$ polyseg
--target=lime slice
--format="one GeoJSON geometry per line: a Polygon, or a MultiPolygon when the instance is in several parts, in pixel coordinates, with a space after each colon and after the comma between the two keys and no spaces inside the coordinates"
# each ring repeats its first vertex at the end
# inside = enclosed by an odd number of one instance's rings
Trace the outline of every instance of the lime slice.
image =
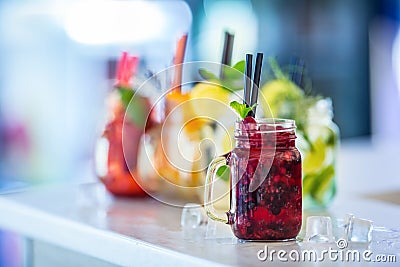
{"type": "Polygon", "coordinates": [[[328,146],[334,147],[337,144],[339,137],[337,133],[335,130],[329,127],[326,127],[326,131],[327,133],[325,139],[326,137],[326,142],[328,146]]]}
{"type": "Polygon", "coordinates": [[[302,185],[303,191],[303,195],[311,195],[312,189],[314,182],[314,178],[315,176],[311,174],[312,175],[305,175],[303,179],[303,183],[302,185]]]}
{"type": "Polygon", "coordinates": [[[325,199],[326,194],[333,184],[334,174],[335,176],[335,170],[333,166],[334,165],[330,165],[325,168],[318,174],[313,177],[312,182],[308,189],[310,194],[315,201],[320,204],[323,204],[325,199]]]}
{"type": "Polygon", "coordinates": [[[321,167],[325,161],[327,145],[324,141],[322,137],[318,137],[313,143],[312,141],[312,148],[308,151],[305,153],[303,163],[303,170],[305,174],[309,174],[317,172],[321,167]]]}

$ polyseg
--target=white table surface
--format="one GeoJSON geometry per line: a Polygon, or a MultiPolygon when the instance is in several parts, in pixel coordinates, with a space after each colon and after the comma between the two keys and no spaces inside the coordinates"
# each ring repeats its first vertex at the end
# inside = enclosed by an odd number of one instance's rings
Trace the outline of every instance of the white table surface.
{"type": "MultiPolygon", "coordinates": [[[[269,262],[260,262],[257,258],[257,252],[267,244],[271,247],[290,249],[298,247],[295,242],[289,243],[240,243],[228,242],[224,239],[207,239],[191,240],[185,239],[180,226],[181,209],[162,204],[152,199],[112,199],[107,203],[108,195],[99,189],[100,184],[92,184],[78,185],[53,185],[0,196],[0,228],[8,229],[36,239],[119,265],[128,266],[226,266],[265,266],[269,262]],[[95,192],[99,193],[94,199],[89,197],[95,192]]],[[[345,213],[352,213],[359,217],[373,220],[375,225],[391,228],[400,228],[400,164],[399,147],[392,144],[376,144],[366,141],[354,141],[343,143],[340,153],[339,162],[338,195],[330,209],[322,213],[338,218],[342,217],[345,213]]],[[[353,265],[354,263],[335,262],[334,265],[353,265]]],[[[304,267],[310,263],[296,263],[304,267]]],[[[400,262],[399,256],[396,263],[400,262]]]]}

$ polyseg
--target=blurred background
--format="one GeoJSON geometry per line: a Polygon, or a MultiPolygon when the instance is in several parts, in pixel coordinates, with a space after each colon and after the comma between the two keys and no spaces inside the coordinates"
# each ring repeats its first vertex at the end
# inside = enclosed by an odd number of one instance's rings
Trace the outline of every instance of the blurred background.
{"type": "Polygon", "coordinates": [[[244,53],[262,51],[268,56],[276,56],[280,64],[288,64],[290,57],[295,55],[304,58],[315,91],[333,99],[335,119],[341,130],[342,139],[362,137],[387,140],[398,137],[400,129],[400,49],[399,34],[400,0],[374,0],[368,1],[346,0],[266,0],[239,0],[235,1],[205,0],[167,1],[102,1],[28,0],[22,1],[0,0],[0,156],[1,160],[0,189],[11,190],[9,181],[52,182],[80,180],[91,159],[95,140],[99,133],[99,124],[104,112],[104,98],[111,85],[106,80],[113,77],[113,64],[123,50],[140,55],[149,70],[155,72],[171,65],[177,37],[184,32],[190,32],[186,61],[203,60],[219,62],[223,43],[223,31],[227,29],[235,33],[235,42],[232,62],[243,59],[244,53]]]}
{"type": "MultiPolygon", "coordinates": [[[[333,100],[336,122],[340,128],[343,141],[361,138],[390,141],[400,136],[400,0],[238,0],[234,1],[212,0],[158,1],[111,1],[24,0],[18,1],[0,0],[0,192],[9,192],[33,183],[58,183],[81,182],[93,176],[91,162],[95,141],[100,133],[100,126],[104,113],[104,99],[111,86],[107,79],[113,78],[115,62],[123,49],[140,56],[148,70],[156,72],[171,65],[177,39],[183,32],[189,32],[189,41],[185,61],[203,60],[219,62],[223,43],[223,33],[226,28],[236,34],[232,62],[243,59],[245,52],[264,52],[266,56],[276,56],[280,64],[288,64],[291,56],[299,56],[305,60],[309,75],[313,82],[313,90],[333,100]]],[[[21,239],[12,233],[0,232],[0,266],[21,266],[21,259],[12,255],[22,243],[21,239]]]]}

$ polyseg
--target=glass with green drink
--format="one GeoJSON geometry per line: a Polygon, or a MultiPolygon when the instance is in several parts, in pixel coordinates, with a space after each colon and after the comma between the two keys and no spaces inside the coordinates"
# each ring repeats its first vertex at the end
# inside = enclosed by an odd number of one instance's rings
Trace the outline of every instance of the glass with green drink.
{"type": "Polygon", "coordinates": [[[339,129],[333,121],[333,115],[332,102],[330,98],[324,98],[311,93],[308,84],[303,75],[304,67],[304,63],[298,60],[293,63],[286,72],[280,68],[274,59],[270,59],[270,65],[275,79],[270,79],[261,89],[260,95],[261,101],[264,111],[271,111],[272,114],[264,114],[268,117],[270,116],[296,120],[297,128],[297,146],[302,155],[303,161],[303,205],[305,209],[318,209],[327,207],[333,199],[336,193],[336,178],[337,174],[336,161],[339,144],[339,129]]]}

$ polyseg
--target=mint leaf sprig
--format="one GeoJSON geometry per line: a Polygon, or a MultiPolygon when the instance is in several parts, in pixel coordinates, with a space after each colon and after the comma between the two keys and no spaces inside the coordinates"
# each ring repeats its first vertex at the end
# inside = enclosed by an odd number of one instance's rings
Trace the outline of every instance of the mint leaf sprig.
{"type": "Polygon", "coordinates": [[[236,101],[232,101],[230,104],[230,107],[235,110],[242,119],[245,119],[250,111],[254,108],[257,104],[252,105],[254,106],[249,107],[248,108],[246,104],[241,104],[236,101]]]}
{"type": "Polygon", "coordinates": [[[223,66],[222,72],[223,72],[222,77],[218,77],[213,73],[203,68],[199,69],[199,73],[202,78],[208,81],[218,84],[223,88],[230,91],[238,91],[243,89],[243,77],[245,62],[244,60],[238,62],[231,67],[227,66],[223,66]]]}
{"type": "Polygon", "coordinates": [[[132,88],[124,87],[121,86],[116,88],[119,92],[121,101],[127,113],[128,118],[134,123],[137,127],[142,128],[144,127],[146,123],[147,114],[146,99],[141,96],[137,94],[132,88]]]}

